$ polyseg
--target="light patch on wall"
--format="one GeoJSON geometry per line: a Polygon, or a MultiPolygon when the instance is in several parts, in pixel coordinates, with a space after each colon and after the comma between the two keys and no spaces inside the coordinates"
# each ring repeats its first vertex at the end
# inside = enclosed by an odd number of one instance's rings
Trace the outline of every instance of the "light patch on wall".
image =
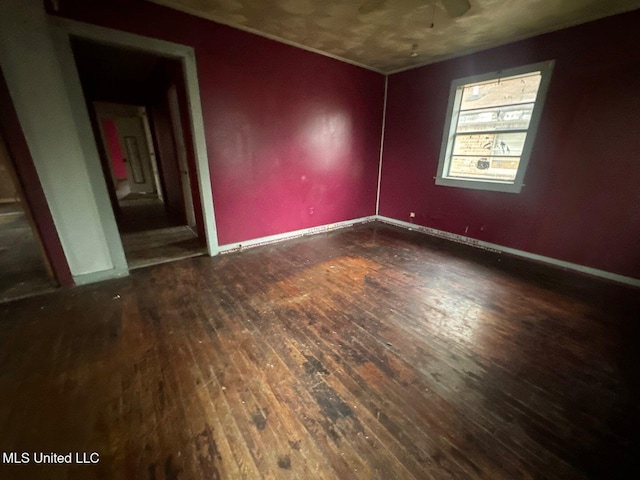
{"type": "Polygon", "coordinates": [[[313,162],[312,167],[319,169],[326,170],[334,168],[345,156],[349,154],[352,131],[352,122],[349,116],[341,112],[333,113],[321,113],[316,115],[308,121],[302,130],[302,143],[313,162]]]}
{"type": "Polygon", "coordinates": [[[219,173],[229,178],[244,176],[247,168],[251,168],[257,155],[256,146],[257,142],[255,138],[257,134],[251,126],[250,120],[244,112],[227,109],[224,116],[226,123],[219,123],[216,128],[212,130],[212,137],[211,148],[220,168],[219,173]]]}

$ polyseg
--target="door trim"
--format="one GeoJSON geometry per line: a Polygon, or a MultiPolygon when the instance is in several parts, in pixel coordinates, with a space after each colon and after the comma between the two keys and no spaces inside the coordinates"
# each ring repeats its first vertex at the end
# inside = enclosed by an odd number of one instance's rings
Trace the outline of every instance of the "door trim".
{"type": "Polygon", "coordinates": [[[187,225],[195,231],[196,227],[196,220],[194,208],[193,194],[191,184],[189,168],[185,141],[185,137],[181,122],[180,108],[176,83],[172,83],[166,93],[170,119],[174,141],[174,146],[176,153],[180,175],[187,225]]]}
{"type": "MultiPolygon", "coordinates": [[[[70,37],[77,37],[108,45],[132,48],[181,61],[186,86],[187,98],[194,150],[196,159],[196,171],[202,206],[202,213],[208,254],[212,256],[220,253],[215,220],[215,216],[205,135],[195,53],[192,47],[121,31],[56,17],[49,17],[49,24],[55,36],[65,41],[70,50],[70,37]]],[[[73,88],[81,88],[80,81],[74,59],[72,62],[62,62],[61,66],[65,74],[65,78],[74,83],[73,88]]],[[[73,108],[81,108],[86,111],[86,106],[83,99],[73,95],[69,97],[72,103],[82,102],[82,106],[75,104],[73,108]]],[[[120,239],[112,239],[114,232],[109,232],[107,240],[110,245],[117,245],[122,249],[120,239]]],[[[95,198],[99,203],[111,205],[105,190],[105,198],[95,198]]],[[[88,125],[78,127],[84,130],[91,129],[88,125]]],[[[85,121],[88,122],[88,112],[85,121]]]]}

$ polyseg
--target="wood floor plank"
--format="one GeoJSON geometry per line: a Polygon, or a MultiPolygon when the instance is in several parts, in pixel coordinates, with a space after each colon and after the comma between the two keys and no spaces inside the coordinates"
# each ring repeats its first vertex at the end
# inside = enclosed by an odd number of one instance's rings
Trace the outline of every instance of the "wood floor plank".
{"type": "MultiPolygon", "coordinates": [[[[338,435],[332,424],[327,423],[322,416],[320,406],[314,401],[313,396],[310,392],[304,390],[305,385],[298,382],[292,387],[296,393],[293,397],[293,402],[305,402],[306,407],[304,411],[303,418],[307,423],[308,429],[317,433],[319,428],[325,431],[329,429],[329,436],[338,435]]],[[[350,478],[353,472],[359,471],[362,475],[368,473],[368,465],[353,450],[342,445],[340,449],[329,446],[340,458],[344,460],[345,465],[337,465],[340,469],[340,474],[341,478],[350,478]]],[[[253,325],[247,317],[246,312],[236,312],[236,318],[243,323],[246,328],[253,329],[253,325]]],[[[272,361],[265,361],[266,369],[268,372],[275,363],[275,359],[272,361]]],[[[296,363],[286,363],[286,367],[295,369],[296,363]]],[[[327,440],[326,433],[324,438],[320,437],[323,441],[327,440]]],[[[228,297],[230,304],[232,300],[228,297]]],[[[255,352],[256,348],[251,350],[255,352]]],[[[295,377],[299,380],[301,377],[295,377]]]]}
{"type": "MultiPolygon", "coordinates": [[[[278,349],[278,354],[293,370],[299,372],[295,377],[309,380],[305,382],[307,388],[312,391],[317,391],[320,383],[317,378],[314,377],[307,379],[308,375],[308,359],[289,344],[287,350],[278,349]]],[[[366,477],[366,464],[364,468],[361,464],[358,471],[358,465],[355,465],[352,472],[360,472],[361,476],[366,477]]],[[[270,367],[274,366],[268,358],[260,359],[270,367]]],[[[286,336],[281,335],[279,337],[283,345],[288,343],[286,336]]],[[[344,456],[345,454],[345,448],[340,448],[340,454],[344,456]]],[[[274,336],[271,331],[265,336],[268,337],[273,338],[274,336]]],[[[320,423],[325,423],[319,415],[317,421],[320,423]]],[[[259,345],[255,345],[255,349],[250,350],[254,352],[259,349],[259,345]]],[[[342,471],[341,477],[344,478],[347,473],[348,472],[342,471]]],[[[305,412],[305,417],[307,417],[310,411],[308,408],[305,412]]],[[[383,467],[387,467],[386,462],[383,462],[383,467]]],[[[246,325],[251,329],[251,324],[246,325]]],[[[271,372],[271,367],[266,370],[271,372]]],[[[297,395],[298,399],[300,399],[300,395],[297,395]]],[[[257,329],[253,331],[257,333],[257,329]]],[[[333,432],[335,435],[335,430],[333,432]]]]}
{"type": "MultiPolygon", "coordinates": [[[[408,471],[402,477],[398,477],[398,472],[403,470],[402,464],[398,464],[397,459],[390,457],[386,451],[372,457],[371,447],[365,440],[369,439],[353,411],[358,407],[353,403],[360,403],[343,390],[342,394],[336,389],[342,385],[337,385],[324,376],[331,373],[326,371],[319,360],[299,350],[292,341],[285,340],[284,344],[287,348],[286,354],[283,349],[277,350],[282,358],[286,358],[286,363],[294,375],[305,380],[304,384],[311,401],[315,400],[321,405],[321,409],[316,416],[321,424],[328,426],[329,435],[336,439],[340,438],[342,442],[347,442],[356,453],[360,460],[360,466],[353,467],[353,472],[359,478],[367,478],[371,476],[390,478],[409,478],[408,471]],[[339,423],[336,429],[325,418],[332,419],[334,416],[345,421],[339,423]],[[368,467],[374,469],[369,472],[368,467]]],[[[340,453],[345,454],[345,445],[341,443],[340,453]]]]}
{"type": "MultiPolygon", "coordinates": [[[[368,372],[374,373],[374,377],[369,378],[365,381],[370,384],[383,382],[391,376],[395,377],[406,370],[406,366],[400,366],[394,370],[389,364],[395,358],[386,354],[391,351],[386,347],[381,350],[380,340],[372,336],[370,344],[378,350],[373,354],[370,347],[368,351],[360,342],[351,343],[351,339],[369,336],[365,328],[357,332],[352,330],[338,332],[332,330],[333,335],[337,333],[339,339],[345,339],[345,345],[349,345],[352,356],[359,359],[366,360],[365,366],[369,367],[376,363],[378,368],[366,368],[364,375],[365,378],[368,372]]],[[[401,404],[405,403],[404,408],[405,412],[413,410],[411,393],[405,381],[395,384],[387,388],[392,391],[396,390],[402,392],[402,396],[406,398],[407,402],[400,398],[396,399],[394,403],[401,404]]],[[[331,316],[338,321],[333,322],[327,318],[325,322],[330,329],[340,329],[344,325],[354,326],[358,320],[354,317],[343,319],[340,312],[334,311],[331,316]]],[[[431,405],[423,410],[422,421],[426,421],[424,414],[435,407],[431,405]]],[[[330,306],[324,305],[323,311],[332,311],[330,306]]],[[[431,416],[431,424],[435,426],[436,417],[431,416]]],[[[471,465],[471,471],[477,470],[477,465],[471,465]]],[[[333,299],[340,292],[333,292],[333,299]]],[[[407,420],[413,424],[414,418],[407,420]]],[[[415,400],[414,404],[423,403],[415,400]]]]}
{"type": "Polygon", "coordinates": [[[179,480],[192,479],[559,479],[622,479],[638,457],[640,422],[640,294],[636,290],[375,223],[211,258],[200,257],[138,270],[130,277],[0,305],[0,452],[98,452],[98,464],[0,464],[0,479],[103,479],[179,480]]]}

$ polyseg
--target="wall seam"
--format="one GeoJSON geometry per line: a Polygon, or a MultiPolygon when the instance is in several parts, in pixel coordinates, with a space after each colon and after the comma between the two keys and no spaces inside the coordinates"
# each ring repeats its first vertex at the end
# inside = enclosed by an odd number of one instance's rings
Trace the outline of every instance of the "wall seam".
{"type": "Polygon", "coordinates": [[[383,156],[384,142],[386,123],[387,98],[388,90],[388,82],[389,76],[385,74],[385,79],[384,98],[383,105],[382,124],[380,145],[379,162],[378,170],[377,189],[376,203],[375,214],[379,215],[380,194],[381,190],[381,184],[382,166],[383,156]]]}

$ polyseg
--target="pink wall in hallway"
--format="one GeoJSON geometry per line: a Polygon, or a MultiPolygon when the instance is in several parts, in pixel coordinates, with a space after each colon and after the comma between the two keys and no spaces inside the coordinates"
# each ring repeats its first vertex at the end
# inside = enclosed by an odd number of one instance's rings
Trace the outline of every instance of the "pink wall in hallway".
{"type": "Polygon", "coordinates": [[[123,180],[127,178],[127,172],[126,165],[124,162],[124,155],[120,143],[114,119],[102,119],[102,128],[104,133],[106,145],[109,155],[113,174],[117,180],[123,180]]]}

